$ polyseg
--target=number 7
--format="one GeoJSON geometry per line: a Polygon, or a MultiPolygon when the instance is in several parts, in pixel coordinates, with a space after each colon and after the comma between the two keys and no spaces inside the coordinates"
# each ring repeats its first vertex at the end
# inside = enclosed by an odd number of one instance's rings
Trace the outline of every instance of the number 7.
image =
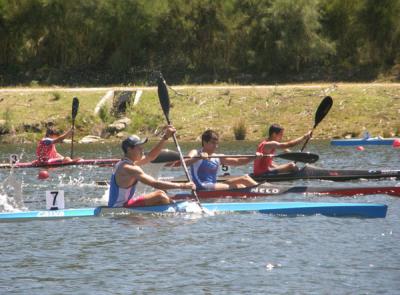
{"type": "Polygon", "coordinates": [[[58,195],[59,192],[57,191],[53,191],[49,193],[53,195],[53,205],[57,204],[56,203],[56,199],[58,195]]]}

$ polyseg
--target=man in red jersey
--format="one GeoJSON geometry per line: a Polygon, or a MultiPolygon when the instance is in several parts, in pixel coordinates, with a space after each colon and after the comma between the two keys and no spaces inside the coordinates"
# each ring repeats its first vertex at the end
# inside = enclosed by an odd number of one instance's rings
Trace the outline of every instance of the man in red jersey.
{"type": "MultiPolygon", "coordinates": [[[[284,128],[276,124],[272,124],[269,129],[269,136],[265,139],[258,145],[257,152],[262,153],[265,155],[273,155],[276,149],[286,149],[294,146],[309,138],[311,133],[311,131],[296,139],[286,142],[281,142],[282,138],[283,138],[284,128]]],[[[272,157],[263,157],[261,158],[257,158],[254,162],[254,175],[257,176],[268,173],[273,173],[275,174],[285,172],[290,172],[298,170],[298,168],[294,162],[289,163],[281,165],[274,164],[272,157]]]]}
{"type": "Polygon", "coordinates": [[[52,128],[48,128],[46,131],[45,137],[39,141],[36,151],[36,154],[39,162],[43,162],[50,163],[56,161],[63,161],[68,162],[72,161],[70,157],[65,157],[58,153],[56,149],[55,144],[61,142],[72,134],[73,128],[70,129],[64,133],[60,135],[57,131],[52,128]]]}

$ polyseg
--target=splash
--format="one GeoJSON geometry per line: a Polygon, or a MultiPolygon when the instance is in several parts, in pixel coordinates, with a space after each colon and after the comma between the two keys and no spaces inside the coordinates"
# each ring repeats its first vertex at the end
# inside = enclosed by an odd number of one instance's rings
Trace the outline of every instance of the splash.
{"type": "Polygon", "coordinates": [[[67,176],[66,174],[62,174],[58,175],[58,185],[61,187],[73,186],[78,187],[98,186],[97,182],[93,181],[88,182],[82,174],[82,170],[78,175],[77,177],[67,176]]]}
{"type": "Polygon", "coordinates": [[[106,205],[108,204],[109,194],[109,187],[108,185],[105,191],[104,191],[102,196],[98,198],[95,198],[94,201],[102,205],[106,205]]]}
{"type": "Polygon", "coordinates": [[[195,215],[200,216],[204,214],[207,215],[214,215],[215,212],[211,211],[206,208],[202,208],[197,202],[193,201],[188,201],[184,202],[178,203],[176,205],[176,212],[190,213],[195,215]]]}
{"type": "Polygon", "coordinates": [[[9,197],[5,194],[1,194],[0,192],[0,212],[12,212],[19,211],[10,203],[9,202],[9,197]]]}
{"type": "Polygon", "coordinates": [[[26,209],[23,202],[22,193],[22,181],[17,180],[13,173],[10,174],[5,180],[0,183],[0,211],[5,211],[10,212],[21,211],[21,209],[26,209]]]}

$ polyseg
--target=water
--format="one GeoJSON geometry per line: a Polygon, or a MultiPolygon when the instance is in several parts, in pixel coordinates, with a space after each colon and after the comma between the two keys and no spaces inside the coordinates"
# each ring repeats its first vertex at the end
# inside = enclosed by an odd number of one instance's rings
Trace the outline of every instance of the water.
{"type": "MultiPolygon", "coordinates": [[[[209,216],[147,216],[137,215],[96,218],[82,218],[52,221],[39,221],[0,223],[1,239],[0,243],[1,259],[0,294],[291,294],[398,294],[400,287],[400,245],[399,240],[400,202],[398,198],[381,195],[352,198],[306,197],[299,195],[285,195],[273,200],[300,200],[338,202],[368,202],[385,203],[390,207],[386,219],[334,218],[320,216],[278,217],[259,214],[232,214],[209,216]]],[[[50,179],[43,181],[37,179],[38,169],[15,170],[12,175],[7,170],[0,171],[0,209],[15,210],[18,204],[30,209],[44,208],[44,191],[56,189],[64,190],[67,207],[97,206],[106,201],[105,188],[95,185],[96,181],[109,179],[111,169],[94,167],[68,167],[51,170],[50,179]]],[[[308,149],[320,155],[318,166],[340,168],[385,168],[400,169],[399,151],[388,147],[367,147],[362,153],[350,147],[333,149],[325,142],[313,142],[308,149]]],[[[83,157],[115,157],[120,154],[119,147],[112,145],[77,145],[74,153],[83,157]]],[[[34,152],[34,146],[7,146],[0,149],[4,162],[10,153],[22,154],[27,161],[34,152]]],[[[227,144],[219,148],[226,153],[253,153],[255,143],[227,144]]],[[[396,180],[361,181],[366,185],[396,185],[396,180]]],[[[296,184],[345,185],[324,181],[297,181],[296,184]]],[[[162,171],[161,175],[183,175],[179,169],[172,171],[162,171]]],[[[232,169],[232,173],[248,172],[248,167],[232,169]]],[[[182,145],[185,152],[195,144],[182,145]]],[[[65,145],[60,149],[67,154],[69,146],[65,145]]],[[[360,182],[351,182],[346,185],[360,185],[360,182]]]]}

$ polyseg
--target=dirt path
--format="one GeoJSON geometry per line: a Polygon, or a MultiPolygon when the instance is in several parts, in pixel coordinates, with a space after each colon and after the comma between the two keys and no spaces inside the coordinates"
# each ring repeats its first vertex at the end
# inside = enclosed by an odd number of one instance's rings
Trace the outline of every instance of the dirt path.
{"type": "MultiPolygon", "coordinates": [[[[400,83],[318,83],[314,84],[310,83],[311,84],[296,84],[274,85],[187,85],[171,86],[176,90],[188,88],[203,89],[284,89],[291,88],[314,89],[330,87],[330,86],[335,85],[339,87],[400,87],[400,83]]],[[[78,87],[77,88],[71,87],[20,87],[0,88],[0,93],[7,93],[14,92],[18,93],[25,92],[44,92],[55,91],[78,92],[105,91],[114,90],[135,90],[140,89],[145,91],[148,90],[155,90],[157,87],[145,87],[139,86],[123,87],[117,86],[113,87],[78,87]]]]}

